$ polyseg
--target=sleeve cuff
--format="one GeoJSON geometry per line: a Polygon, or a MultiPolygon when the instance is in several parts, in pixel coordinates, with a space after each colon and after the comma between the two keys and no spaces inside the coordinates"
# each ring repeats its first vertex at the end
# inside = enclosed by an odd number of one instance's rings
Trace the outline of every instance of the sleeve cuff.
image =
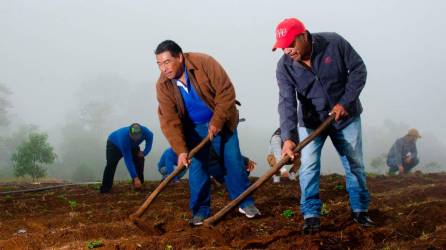
{"type": "Polygon", "coordinates": [[[297,131],[298,130],[291,132],[286,132],[281,134],[282,141],[285,142],[287,140],[291,140],[295,143],[298,144],[299,142],[299,137],[297,131]]]}

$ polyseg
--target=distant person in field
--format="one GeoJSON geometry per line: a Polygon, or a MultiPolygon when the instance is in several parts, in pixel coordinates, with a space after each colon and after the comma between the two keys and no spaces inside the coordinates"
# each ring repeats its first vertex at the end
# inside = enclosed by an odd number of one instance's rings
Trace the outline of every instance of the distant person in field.
{"type": "Polygon", "coordinates": [[[387,164],[389,167],[389,174],[392,175],[398,172],[401,174],[409,173],[419,162],[417,151],[416,142],[421,137],[417,129],[411,128],[406,135],[396,140],[392,146],[388,154],[387,159],[387,164]]]}
{"type": "Polygon", "coordinates": [[[141,189],[144,178],[144,158],[148,155],[151,150],[153,141],[153,133],[147,128],[137,123],[135,123],[129,126],[121,128],[111,133],[108,138],[106,148],[106,157],[107,163],[104,171],[102,183],[100,190],[101,193],[107,193],[111,190],[117,165],[121,158],[124,158],[124,160],[133,183],[134,189],[141,189]],[[145,140],[145,147],[144,151],[141,151],[139,145],[145,140]]]}
{"type": "MultiPolygon", "coordinates": [[[[158,163],[158,169],[161,175],[163,180],[174,171],[177,166],[178,157],[172,149],[173,148],[169,148],[164,151],[158,163]]],[[[225,174],[224,169],[221,164],[221,160],[213,149],[211,147],[209,155],[209,172],[212,177],[221,184],[225,183],[224,182],[224,176],[225,174]]],[[[242,155],[243,161],[246,168],[247,174],[249,175],[251,171],[255,168],[256,163],[248,158],[242,155]]],[[[182,170],[175,178],[174,176],[174,181],[177,181],[183,177],[186,173],[187,169],[182,170]]]]}
{"type": "Polygon", "coordinates": [[[301,201],[300,206],[304,219],[304,233],[313,233],[320,230],[320,220],[322,203],[320,197],[320,184],[321,152],[326,139],[330,138],[338,153],[345,171],[346,179],[346,188],[349,194],[349,198],[352,218],[354,222],[366,227],[375,225],[368,215],[370,197],[366,182],[362,149],[361,114],[363,109],[359,97],[366,82],[367,74],[366,67],[362,59],[349,42],[340,35],[334,32],[312,33],[307,30],[302,22],[295,18],[287,18],[276,26],[276,42],[273,47],[273,51],[279,48],[283,53],[277,65],[276,76],[279,89],[279,101],[278,108],[280,120],[281,136],[283,141],[282,156],[287,155],[292,159],[297,157],[293,151],[299,142],[306,138],[328,118],[330,114],[334,114],[336,122],[301,150],[301,166],[299,174],[301,193],[301,201]]]}
{"type": "MultiPolygon", "coordinates": [[[[190,208],[192,212],[191,225],[202,225],[205,219],[210,216],[211,186],[208,160],[210,147],[212,147],[222,160],[225,173],[225,185],[228,191],[230,199],[235,199],[249,187],[250,183],[245,170],[239,144],[237,129],[239,118],[235,97],[235,89],[223,67],[212,57],[203,53],[188,52],[184,53],[179,45],[173,41],[167,40],[159,44],[155,51],[157,64],[160,70],[160,76],[156,85],[159,106],[158,111],[161,129],[170,145],[178,156],[177,165],[183,164],[189,168],[190,208]],[[212,142],[207,144],[189,161],[188,152],[202,141],[208,135],[212,142]]],[[[249,196],[240,203],[238,211],[248,218],[253,218],[260,214],[254,203],[253,196],[249,196]]]]}
{"type": "MultiPolygon", "coordinates": [[[[267,156],[267,161],[270,167],[273,168],[276,163],[280,161],[281,157],[282,147],[283,145],[282,140],[280,136],[280,128],[278,128],[273,134],[270,140],[269,154],[267,156]]],[[[292,164],[290,171],[287,171],[285,167],[282,167],[279,172],[274,175],[273,178],[273,183],[280,183],[280,178],[283,177],[287,177],[291,180],[296,180],[296,173],[299,169],[300,165],[300,158],[296,157],[292,164]]]]}

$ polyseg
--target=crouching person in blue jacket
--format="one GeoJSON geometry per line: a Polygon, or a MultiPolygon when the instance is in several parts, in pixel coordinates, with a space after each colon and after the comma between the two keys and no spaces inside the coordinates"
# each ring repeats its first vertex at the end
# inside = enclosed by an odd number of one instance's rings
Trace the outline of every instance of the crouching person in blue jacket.
{"type": "MultiPolygon", "coordinates": [[[[158,163],[158,170],[161,175],[163,180],[174,171],[177,166],[178,157],[175,153],[172,148],[169,148],[164,151],[158,163]]],[[[223,184],[224,182],[225,171],[221,164],[220,159],[215,151],[211,149],[209,155],[208,163],[209,165],[209,173],[219,184],[223,184]]],[[[242,155],[243,162],[246,168],[247,175],[249,176],[250,172],[254,170],[256,163],[248,158],[242,155]]],[[[186,168],[179,173],[175,178],[174,176],[174,181],[177,181],[183,177],[186,174],[187,170],[186,168]]]]}
{"type": "MultiPolygon", "coordinates": [[[[158,170],[161,175],[163,180],[175,170],[177,164],[178,158],[172,148],[167,148],[163,153],[158,163],[158,170]]],[[[174,176],[174,181],[178,181],[180,179],[186,174],[187,170],[185,167],[175,178],[174,176]]]]}
{"type": "Polygon", "coordinates": [[[121,158],[124,158],[128,171],[133,181],[133,187],[136,189],[141,189],[144,178],[144,157],[148,155],[152,147],[153,139],[153,133],[147,128],[139,124],[135,123],[129,126],[121,128],[111,133],[108,138],[106,148],[106,161],[107,161],[103,176],[102,184],[100,190],[101,193],[108,193],[111,189],[117,165],[121,158]],[[139,145],[145,140],[145,147],[144,152],[140,150],[139,145]]]}
{"type": "Polygon", "coordinates": [[[416,141],[421,137],[417,129],[412,128],[404,137],[397,139],[391,148],[388,154],[387,160],[387,164],[389,167],[389,175],[394,175],[397,171],[400,174],[405,174],[410,172],[419,162],[418,154],[417,152],[416,141]]]}

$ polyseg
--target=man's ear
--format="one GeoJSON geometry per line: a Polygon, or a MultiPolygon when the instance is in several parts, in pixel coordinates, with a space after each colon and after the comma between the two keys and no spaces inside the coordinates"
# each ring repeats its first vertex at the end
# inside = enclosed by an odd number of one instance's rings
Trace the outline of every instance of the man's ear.
{"type": "Polygon", "coordinates": [[[180,53],[179,56],[180,61],[183,65],[184,61],[184,57],[182,53],[180,53]]]}
{"type": "Polygon", "coordinates": [[[303,39],[305,43],[308,43],[309,41],[309,37],[308,32],[305,31],[304,36],[303,34],[303,39]]]}

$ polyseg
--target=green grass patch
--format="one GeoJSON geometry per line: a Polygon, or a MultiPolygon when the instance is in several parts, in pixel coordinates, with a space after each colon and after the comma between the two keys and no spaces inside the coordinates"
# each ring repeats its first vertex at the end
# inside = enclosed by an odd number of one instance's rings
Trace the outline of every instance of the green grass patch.
{"type": "Polygon", "coordinates": [[[289,219],[294,216],[294,212],[290,209],[287,209],[282,212],[282,216],[288,219],[289,219]]]}
{"type": "Polygon", "coordinates": [[[100,190],[101,184],[99,183],[95,184],[92,184],[88,185],[88,188],[90,188],[94,190],[100,190]]]}
{"type": "Polygon", "coordinates": [[[63,201],[66,201],[67,199],[64,194],[60,194],[62,195],[59,195],[56,197],[63,201]]]}
{"type": "Polygon", "coordinates": [[[68,200],[68,203],[70,207],[72,210],[76,209],[77,205],[78,205],[77,201],[73,200],[68,200]]]}
{"type": "Polygon", "coordinates": [[[13,187],[7,186],[3,186],[5,187],[0,187],[0,191],[5,192],[9,191],[13,191],[15,189],[13,187]]]}
{"type": "Polygon", "coordinates": [[[375,177],[380,176],[380,174],[371,172],[366,172],[366,176],[369,177],[375,177]]]}
{"type": "Polygon", "coordinates": [[[344,190],[344,188],[343,184],[339,183],[333,188],[338,191],[344,190]]]}
{"type": "Polygon", "coordinates": [[[92,249],[97,248],[104,246],[103,242],[100,240],[91,240],[93,241],[88,241],[86,245],[88,249],[92,249]]]}
{"type": "Polygon", "coordinates": [[[330,213],[330,209],[328,207],[327,203],[323,203],[321,211],[321,215],[324,216],[328,215],[330,213]]]}

